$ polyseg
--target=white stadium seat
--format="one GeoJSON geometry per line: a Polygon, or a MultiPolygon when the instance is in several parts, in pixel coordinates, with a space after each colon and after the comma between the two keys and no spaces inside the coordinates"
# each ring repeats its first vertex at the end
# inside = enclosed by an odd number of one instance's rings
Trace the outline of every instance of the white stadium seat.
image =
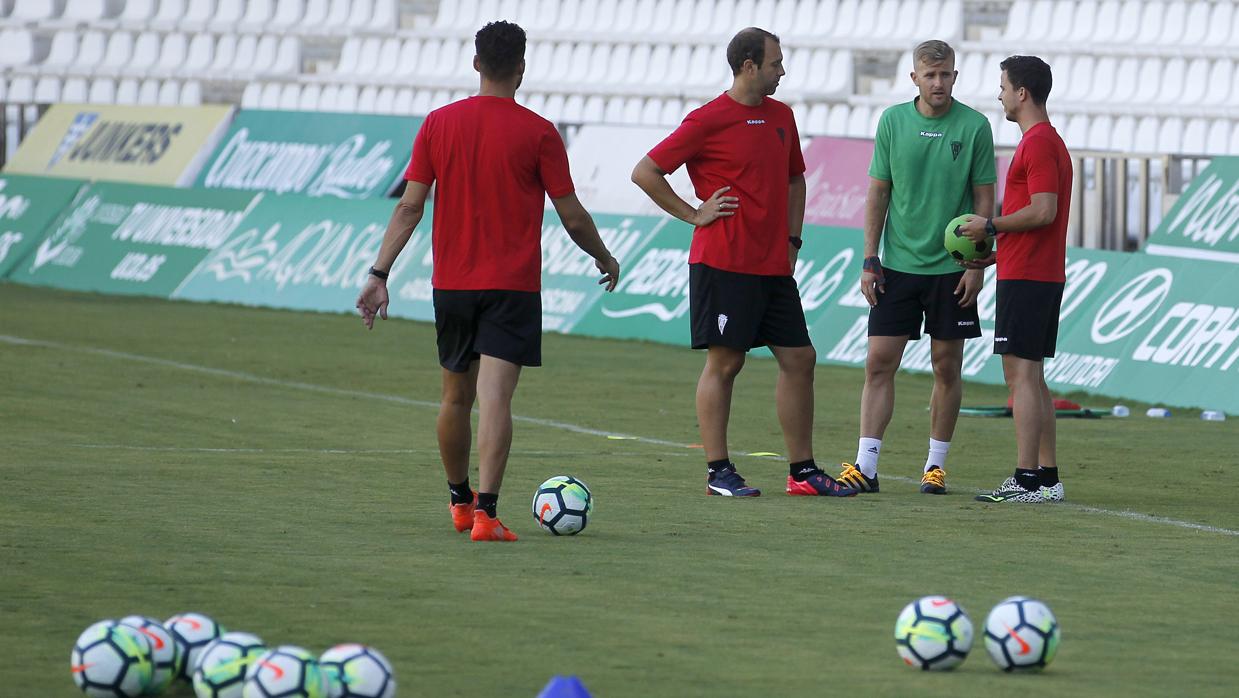
{"type": "Polygon", "coordinates": [[[153,21],[156,16],[159,3],[158,0],[125,0],[123,9],[117,19],[120,26],[138,27],[153,21]]]}
{"type": "Polygon", "coordinates": [[[1088,150],[1111,150],[1111,138],[1114,124],[1112,118],[1105,115],[1093,117],[1089,123],[1085,145],[1088,150]]]}
{"type": "Polygon", "coordinates": [[[374,113],[376,110],[378,89],[372,85],[367,85],[360,89],[355,111],[362,113],[374,113]]]}
{"type": "Polygon", "coordinates": [[[1141,29],[1141,22],[1143,11],[1143,2],[1139,0],[1125,0],[1119,9],[1116,22],[1112,25],[1106,24],[1099,15],[1098,32],[1095,38],[1100,42],[1118,44],[1128,44],[1135,41],[1141,29]],[[1110,25],[1114,27],[1113,31],[1109,30],[1110,25]]]}
{"type": "Polygon", "coordinates": [[[1203,44],[1212,47],[1224,46],[1231,42],[1239,39],[1239,15],[1233,3],[1227,2],[1215,2],[1213,7],[1203,44]]]}
{"type": "Polygon", "coordinates": [[[1192,118],[1187,121],[1183,130],[1181,147],[1183,152],[1189,154],[1203,154],[1207,151],[1206,141],[1208,124],[1204,118],[1192,118]]]}
{"type": "Polygon", "coordinates": [[[243,14],[238,23],[238,27],[247,30],[255,30],[263,28],[273,19],[275,10],[275,0],[246,0],[243,14]]]}
{"type": "Polygon", "coordinates": [[[117,83],[115,89],[115,103],[129,105],[137,104],[138,100],[139,86],[139,80],[135,78],[124,78],[117,83]]]}
{"type": "Polygon", "coordinates": [[[157,103],[162,106],[178,106],[181,102],[181,83],[176,80],[165,80],[159,87],[157,103]]]}
{"type": "Polygon", "coordinates": [[[303,85],[299,97],[297,109],[303,111],[314,111],[319,109],[320,98],[323,90],[322,86],[314,83],[303,85]]]}
{"type": "Polygon", "coordinates": [[[245,3],[250,0],[217,0],[216,9],[209,21],[209,26],[217,30],[225,30],[233,28],[243,19],[245,11],[245,3]]]}
{"type": "MultiPolygon", "coordinates": [[[[204,28],[211,24],[215,19],[221,16],[216,7],[216,0],[187,0],[184,15],[178,23],[178,28],[189,29],[204,28]]],[[[221,4],[227,0],[220,0],[221,4]]]]}
{"type": "MultiPolygon", "coordinates": [[[[154,32],[143,32],[137,36],[132,49],[131,59],[128,65],[123,67],[124,72],[133,73],[146,72],[160,61],[161,55],[161,43],[160,36],[154,32]]],[[[181,62],[183,65],[183,53],[181,62]]]]}
{"type": "Polygon", "coordinates": [[[196,80],[191,80],[181,85],[181,106],[188,107],[195,107],[202,104],[202,84],[196,80]]]}
{"type": "Polygon", "coordinates": [[[278,108],[282,110],[297,110],[300,101],[302,89],[299,84],[290,82],[282,85],[280,90],[278,102],[278,108]]]}
{"type": "Polygon", "coordinates": [[[267,82],[261,84],[258,99],[258,108],[272,110],[278,109],[280,105],[280,98],[283,86],[279,83],[267,82]]]}
{"type": "Polygon", "coordinates": [[[237,52],[238,37],[234,34],[229,33],[219,35],[214,50],[213,57],[209,72],[219,74],[225,74],[231,71],[237,52]]]}
{"type": "Polygon", "coordinates": [[[258,72],[255,67],[258,39],[254,34],[244,34],[237,37],[235,52],[230,67],[237,76],[252,76],[258,72]]]}
{"type": "MultiPolygon", "coordinates": [[[[33,23],[56,18],[63,9],[64,3],[53,0],[15,0],[12,12],[10,16],[12,20],[19,22],[33,23]]],[[[12,91],[10,87],[10,96],[12,91]]]]}
{"type": "Polygon", "coordinates": [[[410,88],[401,88],[396,91],[396,95],[392,113],[400,115],[407,115],[413,113],[414,91],[410,88]]]}
{"type": "Polygon", "coordinates": [[[272,74],[276,61],[279,44],[279,38],[271,34],[266,34],[259,37],[256,43],[254,57],[250,70],[258,74],[272,74]]]}
{"type": "Polygon", "coordinates": [[[1156,117],[1148,116],[1140,119],[1138,123],[1133,137],[1132,150],[1137,153],[1156,153],[1159,122],[1156,117]]]}
{"type": "Polygon", "coordinates": [[[60,79],[52,76],[42,76],[36,82],[33,89],[33,101],[38,104],[53,104],[61,101],[61,96],[62,88],[60,79]]]}
{"type": "Polygon", "coordinates": [[[355,112],[359,97],[359,91],[357,85],[348,84],[340,86],[334,110],[348,112],[355,112]]]}
{"type": "Polygon", "coordinates": [[[394,113],[394,109],[397,91],[395,87],[387,86],[379,89],[375,100],[374,109],[375,113],[384,114],[390,114],[394,113]]]}
{"type": "Polygon", "coordinates": [[[89,24],[113,16],[117,8],[107,0],[72,0],[65,3],[62,18],[65,22],[89,24]]]}
{"type": "Polygon", "coordinates": [[[130,63],[133,56],[134,38],[131,33],[124,31],[118,31],[111,34],[108,39],[107,46],[103,59],[98,68],[100,72],[104,72],[114,74],[122,72],[130,63]]]}
{"type": "Polygon", "coordinates": [[[269,29],[275,31],[286,29],[303,23],[306,10],[306,0],[276,0],[272,16],[268,23],[269,29]]]}
{"type": "Polygon", "coordinates": [[[1184,34],[1186,29],[1187,9],[1186,3],[1181,0],[1166,3],[1157,40],[1161,45],[1172,45],[1177,44],[1184,39],[1184,34]]]}
{"type": "Polygon", "coordinates": [[[186,11],[186,0],[159,0],[158,7],[158,11],[152,23],[154,26],[172,29],[185,17],[186,11]]]}
{"type": "Polygon", "coordinates": [[[109,104],[115,103],[117,87],[115,81],[109,78],[95,78],[91,83],[88,98],[88,103],[109,104]]]}
{"type": "Polygon", "coordinates": [[[368,23],[373,9],[373,4],[372,0],[350,0],[349,9],[345,25],[351,30],[361,29],[368,23]]]}
{"type": "MultiPolygon", "coordinates": [[[[205,72],[209,70],[214,58],[215,40],[213,36],[205,33],[196,33],[187,45],[183,61],[183,70],[192,73],[205,72]]],[[[179,40],[169,52],[169,43],[174,37],[184,35],[172,34],[165,38],[163,51],[160,58],[160,65],[165,66],[170,56],[175,54],[179,47],[179,40]]]]}
{"type": "Polygon", "coordinates": [[[63,85],[61,95],[61,101],[70,104],[77,104],[86,103],[88,99],[89,86],[86,79],[82,77],[71,77],[66,79],[63,85]]]}
{"type": "Polygon", "coordinates": [[[1227,155],[1230,127],[1230,121],[1226,119],[1217,119],[1211,121],[1208,125],[1208,131],[1205,140],[1204,154],[1214,156],[1227,155]]]}
{"type": "Polygon", "coordinates": [[[241,100],[241,105],[242,109],[258,109],[262,90],[262,85],[256,82],[252,82],[247,84],[242,93],[241,100]]]}
{"type": "Polygon", "coordinates": [[[567,97],[564,102],[562,116],[562,120],[569,123],[579,124],[583,122],[585,98],[578,94],[574,94],[567,97]]]}
{"type": "Polygon", "coordinates": [[[1228,150],[1230,155],[1239,156],[1239,122],[1236,122],[1232,128],[1229,147],[1228,150]]]}
{"type": "Polygon", "coordinates": [[[1163,120],[1160,125],[1158,133],[1157,152],[1176,153],[1182,152],[1182,138],[1184,127],[1182,119],[1177,117],[1171,117],[1163,120]]]}
{"type": "MultiPolygon", "coordinates": [[[[329,7],[329,0],[305,0],[304,6],[301,19],[298,23],[300,27],[306,30],[316,30],[320,28],[325,24],[329,7]]],[[[284,17],[284,16],[277,11],[277,17],[284,17]]]]}
{"type": "Polygon", "coordinates": [[[331,0],[327,10],[326,16],[322,24],[324,29],[328,31],[339,31],[346,27],[351,7],[350,0],[331,0]]]}
{"type": "Polygon", "coordinates": [[[40,65],[40,72],[64,72],[74,65],[77,56],[79,41],[76,31],[70,30],[62,30],[57,32],[52,36],[48,54],[40,65]]]}
{"type": "Polygon", "coordinates": [[[33,33],[24,29],[5,29],[0,31],[0,66],[20,66],[27,65],[33,62],[35,57],[35,45],[33,33]]]}
{"type": "Polygon", "coordinates": [[[1109,136],[1110,149],[1118,152],[1129,152],[1133,151],[1136,125],[1136,119],[1129,115],[1122,115],[1115,119],[1109,136]]]}
{"type": "Polygon", "coordinates": [[[157,105],[158,101],[160,82],[154,78],[149,78],[142,81],[139,86],[137,100],[137,104],[142,105],[157,105]]]}

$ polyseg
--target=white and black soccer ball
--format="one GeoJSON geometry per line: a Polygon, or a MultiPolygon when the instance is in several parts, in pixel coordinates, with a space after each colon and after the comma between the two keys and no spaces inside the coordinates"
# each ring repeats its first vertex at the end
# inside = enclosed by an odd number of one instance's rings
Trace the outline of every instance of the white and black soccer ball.
{"type": "Polygon", "coordinates": [[[151,646],[146,636],[133,627],[114,620],[103,620],[89,626],[77,639],[71,653],[71,670],[74,682],[85,694],[94,698],[136,698],[149,689],[152,679],[151,646]]]}
{"type": "Polygon", "coordinates": [[[951,599],[941,596],[926,596],[909,603],[898,616],[895,631],[895,638],[898,654],[908,666],[924,670],[947,670],[955,668],[965,660],[973,642],[973,626],[965,611],[951,599]]]}
{"type": "Polygon", "coordinates": [[[585,483],[571,476],[554,476],[541,484],[535,494],[532,504],[532,514],[540,527],[553,535],[574,535],[585,529],[593,507],[592,495],[585,483]]]}
{"type": "Polygon", "coordinates": [[[382,653],[375,649],[361,644],[350,643],[333,646],[321,655],[319,663],[329,682],[329,698],[394,698],[396,691],[396,682],[391,664],[382,653]]]}
{"type": "Polygon", "coordinates": [[[225,631],[210,617],[200,613],[184,613],[173,616],[164,622],[164,626],[172,636],[178,647],[181,657],[179,676],[187,680],[191,680],[199,657],[205,646],[222,635],[225,631]]]}
{"type": "Polygon", "coordinates": [[[135,628],[146,637],[151,646],[152,678],[146,694],[150,695],[160,693],[167,689],[180,672],[181,657],[178,646],[171,634],[158,620],[147,616],[131,615],[120,619],[119,623],[135,628]]]}
{"type": "Polygon", "coordinates": [[[227,632],[204,647],[192,677],[192,681],[197,698],[242,698],[243,688],[248,669],[267,649],[262,639],[252,634],[241,632],[227,632]]]}
{"type": "Polygon", "coordinates": [[[984,631],[984,641],[988,654],[998,667],[1007,671],[1045,668],[1053,659],[1057,652],[1060,641],[1060,630],[1056,618],[1044,602],[1024,596],[1016,596],[1003,600],[991,610],[986,620],[984,631]]]}
{"type": "Polygon", "coordinates": [[[325,698],[329,695],[327,677],[321,668],[317,657],[300,647],[288,645],[282,645],[263,654],[248,668],[242,698],[325,698]]]}

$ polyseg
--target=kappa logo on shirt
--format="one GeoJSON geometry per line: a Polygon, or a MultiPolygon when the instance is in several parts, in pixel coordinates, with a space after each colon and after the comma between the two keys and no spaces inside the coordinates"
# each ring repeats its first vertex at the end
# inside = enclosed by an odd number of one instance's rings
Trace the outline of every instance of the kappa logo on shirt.
{"type": "Polygon", "coordinates": [[[944,136],[944,134],[940,132],[932,132],[923,130],[919,132],[920,137],[935,138],[940,138],[944,136]]]}
{"type": "Polygon", "coordinates": [[[766,120],[762,119],[750,119],[746,121],[746,125],[762,125],[766,123],[766,120]]]}

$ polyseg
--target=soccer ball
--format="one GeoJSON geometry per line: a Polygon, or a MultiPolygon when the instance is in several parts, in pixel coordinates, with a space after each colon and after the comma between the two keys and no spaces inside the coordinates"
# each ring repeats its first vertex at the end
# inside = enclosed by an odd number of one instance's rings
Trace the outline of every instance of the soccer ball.
{"type": "Polygon", "coordinates": [[[329,695],[327,675],[322,671],[317,658],[301,647],[282,645],[261,655],[248,668],[242,696],[246,698],[325,698],[329,695]]]}
{"type": "Polygon", "coordinates": [[[396,680],[390,663],[378,650],[359,644],[341,644],[329,649],[320,657],[319,662],[329,681],[328,698],[394,698],[396,691],[396,680]]]}
{"type": "Polygon", "coordinates": [[[534,518],[543,529],[555,535],[574,535],[580,532],[586,527],[589,515],[592,510],[592,496],[587,486],[582,482],[570,476],[555,476],[542,483],[536,492],[532,504],[532,513],[534,518]]]}
{"type": "Polygon", "coordinates": [[[988,238],[980,243],[976,243],[958,232],[958,228],[967,221],[967,215],[961,215],[948,223],[944,235],[944,246],[953,258],[960,261],[971,261],[987,257],[993,250],[992,241],[988,238]]]}
{"type": "Polygon", "coordinates": [[[241,698],[248,668],[267,650],[261,639],[251,634],[242,632],[227,632],[204,647],[192,677],[194,689],[198,698],[241,698]]]}
{"type": "Polygon", "coordinates": [[[177,675],[190,681],[197,666],[197,661],[206,645],[223,634],[224,630],[210,617],[197,613],[184,613],[173,616],[164,622],[164,627],[169,631],[178,647],[181,658],[181,664],[177,675]]]}
{"type": "Polygon", "coordinates": [[[1015,596],[1001,601],[990,612],[985,623],[984,638],[986,648],[992,660],[1004,671],[1045,668],[1054,658],[1060,642],[1060,629],[1055,617],[1046,604],[1038,600],[1022,596],[1015,596]]]}
{"type": "Polygon", "coordinates": [[[943,596],[927,596],[912,602],[903,609],[896,622],[895,637],[898,654],[908,666],[925,670],[951,670],[963,662],[971,648],[973,639],[973,626],[965,611],[953,601],[943,596]]]}
{"type": "Polygon", "coordinates": [[[179,673],[181,656],[176,643],[166,628],[156,619],[138,615],[131,615],[120,619],[119,623],[135,628],[146,637],[151,646],[152,678],[146,694],[156,694],[165,691],[179,673]]]}
{"type": "Polygon", "coordinates": [[[136,698],[148,689],[152,681],[151,646],[145,635],[134,628],[114,620],[103,620],[89,626],[78,638],[71,652],[71,671],[75,683],[85,694],[94,698],[136,698]]]}

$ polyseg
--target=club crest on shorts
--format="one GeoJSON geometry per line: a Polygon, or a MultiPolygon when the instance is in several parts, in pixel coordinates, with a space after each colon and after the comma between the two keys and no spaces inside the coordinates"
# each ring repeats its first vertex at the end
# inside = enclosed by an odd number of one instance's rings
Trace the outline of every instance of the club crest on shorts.
{"type": "Polygon", "coordinates": [[[725,314],[718,314],[718,326],[720,335],[724,333],[725,325],[727,324],[729,317],[725,314]]]}

